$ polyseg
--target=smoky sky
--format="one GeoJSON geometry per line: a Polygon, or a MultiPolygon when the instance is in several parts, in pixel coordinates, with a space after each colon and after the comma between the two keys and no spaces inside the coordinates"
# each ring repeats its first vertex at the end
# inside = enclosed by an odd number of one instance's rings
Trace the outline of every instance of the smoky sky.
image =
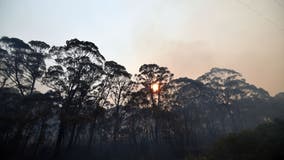
{"type": "Polygon", "coordinates": [[[196,78],[214,67],[230,68],[240,72],[248,82],[267,90],[273,95],[284,90],[284,0],[146,0],[142,1],[126,0],[107,0],[103,1],[89,0],[76,1],[72,0],[64,0],[60,1],[52,0],[47,1],[33,0],[0,0],[0,36],[13,36],[28,41],[33,39],[42,40],[52,45],[63,45],[65,40],[76,37],[81,40],[93,41],[99,47],[102,54],[109,60],[114,60],[123,65],[133,74],[138,72],[139,66],[145,63],[156,63],[167,67],[174,73],[175,77],[186,76],[192,78],[196,78]]]}

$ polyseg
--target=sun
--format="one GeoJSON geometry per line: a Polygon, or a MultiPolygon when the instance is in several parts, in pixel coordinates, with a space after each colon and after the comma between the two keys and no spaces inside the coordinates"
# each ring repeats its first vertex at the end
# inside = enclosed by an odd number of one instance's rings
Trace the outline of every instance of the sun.
{"type": "Polygon", "coordinates": [[[159,83],[153,83],[152,85],[151,83],[151,88],[154,93],[157,93],[159,91],[160,87],[159,83]]]}

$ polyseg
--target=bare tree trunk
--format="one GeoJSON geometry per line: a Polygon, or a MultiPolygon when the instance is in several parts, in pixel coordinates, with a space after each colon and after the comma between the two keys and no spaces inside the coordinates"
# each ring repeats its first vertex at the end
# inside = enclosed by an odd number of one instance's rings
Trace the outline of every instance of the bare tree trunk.
{"type": "Polygon", "coordinates": [[[20,93],[23,97],[25,95],[23,90],[22,87],[22,86],[19,81],[18,78],[16,80],[18,84],[17,84],[19,91],[20,89],[20,93]]]}
{"type": "Polygon", "coordinates": [[[77,128],[76,134],[74,139],[74,143],[72,144],[78,144],[78,141],[81,129],[82,129],[82,126],[79,125],[77,128]]]}
{"type": "Polygon", "coordinates": [[[61,117],[61,122],[60,122],[58,134],[56,144],[54,153],[54,157],[56,157],[60,154],[61,146],[64,136],[64,134],[65,126],[63,121],[61,117]]]}
{"type": "Polygon", "coordinates": [[[3,81],[1,82],[2,84],[1,83],[1,88],[4,88],[6,84],[8,78],[4,77],[3,81]]]}
{"type": "Polygon", "coordinates": [[[20,143],[23,138],[23,133],[25,126],[26,125],[20,124],[18,128],[14,137],[13,136],[12,144],[15,148],[14,147],[15,152],[18,152],[18,150],[20,147],[20,143]]]}
{"type": "Polygon", "coordinates": [[[43,141],[45,136],[45,134],[46,125],[43,119],[41,123],[40,131],[37,143],[36,142],[35,149],[33,155],[33,156],[36,160],[36,157],[40,144],[44,142],[43,141]]]}
{"type": "Polygon", "coordinates": [[[94,132],[96,125],[96,119],[90,127],[89,132],[89,137],[90,135],[89,139],[88,146],[90,148],[93,143],[94,136],[94,132]]]}
{"type": "Polygon", "coordinates": [[[113,133],[113,140],[115,144],[117,141],[118,131],[119,133],[120,122],[119,109],[119,105],[117,105],[116,108],[116,112],[114,116],[115,116],[115,121],[113,133]]]}
{"type": "MultiPolygon", "coordinates": [[[[15,71],[15,78],[17,85],[17,86],[20,91],[21,95],[24,96],[24,92],[22,88],[22,86],[19,79],[18,74],[18,68],[16,68],[15,71]]],[[[16,63],[15,61],[15,67],[19,66],[18,65],[17,61],[16,63]]]]}
{"type": "Polygon", "coordinates": [[[157,117],[155,117],[155,141],[157,145],[159,142],[159,121],[157,117]]]}
{"type": "Polygon", "coordinates": [[[25,151],[28,147],[28,142],[31,136],[32,136],[32,132],[28,126],[27,131],[28,129],[27,133],[28,132],[24,139],[24,141],[21,148],[23,148],[21,150],[21,154],[23,154],[24,156],[25,151]]]}
{"type": "Polygon", "coordinates": [[[68,144],[67,149],[70,149],[72,146],[74,139],[75,132],[76,130],[76,125],[77,127],[76,122],[73,122],[71,134],[68,144]]]}
{"type": "Polygon", "coordinates": [[[37,79],[33,78],[31,87],[30,92],[31,95],[33,93],[36,80],[37,79]]]}

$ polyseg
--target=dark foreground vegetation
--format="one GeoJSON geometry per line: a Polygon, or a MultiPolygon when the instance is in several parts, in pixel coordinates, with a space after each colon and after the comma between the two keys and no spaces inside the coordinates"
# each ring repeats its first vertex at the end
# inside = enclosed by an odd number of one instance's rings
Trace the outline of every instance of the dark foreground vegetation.
{"type": "Polygon", "coordinates": [[[202,155],[194,156],[190,155],[186,158],[196,160],[218,160],[222,159],[229,160],[227,159],[234,160],[262,160],[283,159],[284,157],[283,146],[284,148],[284,121],[277,119],[272,122],[265,123],[260,125],[254,130],[246,130],[239,133],[232,133],[220,139],[216,142],[202,155]]]}
{"type": "Polygon", "coordinates": [[[264,90],[246,82],[240,74],[234,70],[215,68],[196,79],[182,78],[173,79],[173,74],[165,67],[161,67],[156,64],[145,64],[140,67],[138,74],[133,76],[121,65],[113,61],[107,61],[100,53],[96,45],[92,43],[75,39],[70,40],[63,46],[50,46],[44,42],[38,41],[32,41],[26,43],[16,38],[1,37],[0,43],[0,159],[69,159],[92,159],[115,160],[135,159],[140,160],[156,160],[213,159],[231,160],[248,159],[283,159],[283,140],[284,96],[284,92],[272,97],[264,90]]]}

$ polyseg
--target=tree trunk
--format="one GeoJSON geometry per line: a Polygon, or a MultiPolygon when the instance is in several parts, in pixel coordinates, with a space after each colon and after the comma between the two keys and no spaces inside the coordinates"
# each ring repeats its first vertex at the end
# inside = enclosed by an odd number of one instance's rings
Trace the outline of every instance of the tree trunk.
{"type": "Polygon", "coordinates": [[[23,138],[23,133],[25,126],[26,125],[20,124],[16,132],[11,144],[12,144],[12,146],[16,147],[14,148],[15,152],[18,152],[19,146],[20,148],[20,143],[23,138]]]}
{"type": "Polygon", "coordinates": [[[35,149],[33,155],[34,159],[36,159],[36,156],[40,145],[43,141],[45,136],[45,134],[46,125],[43,119],[41,123],[40,131],[37,143],[36,142],[35,149]]]}
{"type": "Polygon", "coordinates": [[[76,126],[76,122],[74,122],[72,126],[72,129],[70,138],[68,144],[67,149],[70,149],[72,146],[74,139],[75,132],[77,124],[76,126]]]}
{"type": "Polygon", "coordinates": [[[30,94],[32,94],[33,93],[36,80],[37,79],[33,78],[31,86],[30,94]]]}
{"type": "Polygon", "coordinates": [[[6,84],[7,78],[5,76],[2,82],[1,87],[2,88],[4,88],[6,84]]]}
{"type": "Polygon", "coordinates": [[[159,142],[159,126],[158,122],[159,122],[157,117],[155,117],[155,125],[154,123],[155,126],[154,127],[155,131],[154,129],[155,135],[155,143],[158,144],[159,142]]]}
{"type": "Polygon", "coordinates": [[[28,142],[31,136],[32,136],[32,132],[29,127],[26,129],[28,129],[27,133],[28,132],[24,139],[24,141],[21,148],[22,148],[20,152],[23,156],[25,152],[25,151],[28,147],[28,142]]]}
{"type": "Polygon", "coordinates": [[[117,138],[119,130],[120,122],[119,109],[119,105],[116,106],[115,121],[113,133],[113,140],[115,144],[117,142],[117,138]]]}
{"type": "Polygon", "coordinates": [[[56,157],[60,154],[61,146],[64,136],[64,132],[65,128],[64,128],[65,126],[63,120],[61,120],[59,127],[59,129],[57,139],[54,153],[54,157],[56,157]]]}
{"type": "Polygon", "coordinates": [[[76,134],[74,139],[74,143],[73,144],[77,145],[78,143],[78,141],[81,129],[82,129],[82,126],[79,125],[77,128],[76,134]]]}
{"type": "MultiPolygon", "coordinates": [[[[22,88],[22,86],[19,79],[18,74],[18,70],[16,67],[15,74],[15,78],[17,85],[18,89],[20,90],[20,94],[23,96],[24,96],[24,92],[22,88]]],[[[18,67],[17,61],[16,63],[15,61],[15,66],[18,67]]]]}
{"type": "Polygon", "coordinates": [[[96,125],[96,119],[90,127],[89,133],[89,137],[90,136],[88,144],[88,148],[90,148],[92,144],[94,136],[94,132],[96,125]]]}

